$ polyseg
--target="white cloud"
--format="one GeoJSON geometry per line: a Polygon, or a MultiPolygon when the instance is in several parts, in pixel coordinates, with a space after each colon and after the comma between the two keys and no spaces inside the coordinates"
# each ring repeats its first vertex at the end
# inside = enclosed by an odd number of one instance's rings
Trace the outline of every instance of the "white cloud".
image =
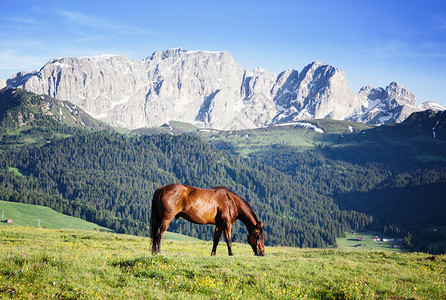
{"type": "Polygon", "coordinates": [[[87,27],[98,30],[112,33],[122,35],[161,35],[161,33],[152,30],[139,27],[123,23],[121,21],[106,17],[100,16],[89,15],[77,12],[62,10],[57,13],[70,22],[75,29],[79,29],[79,27],[87,27]]]}

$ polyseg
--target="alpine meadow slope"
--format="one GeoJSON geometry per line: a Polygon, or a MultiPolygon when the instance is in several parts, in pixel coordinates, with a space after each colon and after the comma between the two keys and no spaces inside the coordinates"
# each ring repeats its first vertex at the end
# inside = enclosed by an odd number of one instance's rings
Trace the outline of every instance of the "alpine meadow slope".
{"type": "Polygon", "coordinates": [[[316,61],[308,65],[300,72],[290,69],[274,75],[261,68],[248,71],[239,66],[228,52],[186,51],[178,48],[155,52],[144,60],[131,60],[119,55],[107,55],[88,57],[71,57],[54,59],[46,64],[38,71],[18,73],[6,81],[9,87],[22,87],[28,91],[48,95],[61,100],[67,100],[80,107],[94,117],[116,127],[131,129],[159,126],[170,121],[183,121],[200,127],[228,130],[255,128],[281,123],[324,118],[379,124],[401,122],[413,112],[427,109],[444,110],[444,106],[431,102],[417,105],[415,95],[394,81],[384,89],[365,87],[357,94],[349,89],[344,72],[330,65],[316,61]]]}

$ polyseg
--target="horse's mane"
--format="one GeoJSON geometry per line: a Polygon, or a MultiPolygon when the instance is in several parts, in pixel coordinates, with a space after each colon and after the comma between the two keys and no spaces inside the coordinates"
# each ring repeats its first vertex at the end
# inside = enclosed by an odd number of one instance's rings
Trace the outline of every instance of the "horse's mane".
{"type": "Polygon", "coordinates": [[[250,211],[254,218],[257,223],[259,222],[259,221],[254,211],[249,203],[250,202],[248,202],[243,198],[237,195],[236,195],[238,198],[242,200],[250,211]]]}

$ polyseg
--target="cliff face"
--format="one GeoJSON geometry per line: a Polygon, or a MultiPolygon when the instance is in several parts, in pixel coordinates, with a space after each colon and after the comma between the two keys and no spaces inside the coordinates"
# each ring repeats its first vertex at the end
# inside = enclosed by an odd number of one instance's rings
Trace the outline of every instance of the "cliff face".
{"type": "Polygon", "coordinates": [[[44,65],[39,71],[17,74],[7,81],[9,87],[21,87],[29,91],[48,95],[61,100],[69,100],[93,116],[114,126],[132,129],[143,127],[158,126],[172,120],[187,122],[200,126],[218,129],[239,129],[260,127],[275,123],[295,121],[313,118],[328,118],[364,122],[376,124],[383,123],[400,122],[413,112],[429,108],[446,109],[440,105],[434,103],[417,106],[415,96],[399,84],[391,83],[386,89],[365,87],[357,94],[351,91],[346,84],[345,74],[337,68],[318,62],[311,63],[301,71],[289,70],[276,74],[272,74],[260,68],[248,71],[239,66],[228,52],[186,51],[177,48],[154,53],[143,61],[131,60],[121,56],[106,55],[91,57],[76,57],[56,59],[44,65]]]}

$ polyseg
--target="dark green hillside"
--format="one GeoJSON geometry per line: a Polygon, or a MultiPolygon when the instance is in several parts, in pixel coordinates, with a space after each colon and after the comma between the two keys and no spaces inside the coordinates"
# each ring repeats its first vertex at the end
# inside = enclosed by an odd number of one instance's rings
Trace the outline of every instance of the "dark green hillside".
{"type": "MultiPolygon", "coordinates": [[[[334,243],[336,237],[349,228],[362,228],[371,222],[370,217],[350,211],[340,211],[331,198],[316,193],[312,188],[299,185],[292,177],[260,163],[244,161],[237,157],[224,154],[196,137],[188,135],[175,136],[165,135],[129,137],[102,132],[79,135],[54,141],[40,148],[10,152],[1,159],[1,197],[6,200],[47,205],[67,214],[77,216],[121,232],[136,234],[146,234],[149,221],[151,197],[157,187],[174,182],[179,182],[201,187],[226,186],[248,200],[264,223],[267,236],[267,244],[277,244],[297,246],[319,247],[334,243]],[[28,176],[18,176],[16,172],[8,171],[11,166],[28,176]]],[[[210,226],[200,226],[182,221],[175,221],[169,228],[174,231],[206,239],[212,238],[214,228],[210,226]]],[[[234,240],[243,241],[247,238],[241,235],[243,231],[238,224],[234,229],[234,240]]]]}
{"type": "Polygon", "coordinates": [[[23,146],[40,146],[55,139],[62,138],[68,136],[80,134],[82,129],[91,130],[104,130],[113,131],[114,129],[110,126],[93,118],[71,103],[67,101],[60,101],[45,95],[39,95],[28,92],[22,89],[15,89],[5,88],[0,91],[0,151],[23,146]]]}
{"type": "Polygon", "coordinates": [[[90,130],[112,130],[112,127],[91,117],[78,107],[68,101],[60,101],[46,95],[39,95],[20,89],[5,88],[0,91],[0,120],[2,128],[15,128],[32,124],[33,122],[49,118],[57,121],[61,124],[77,127],[90,130]]]}
{"type": "Polygon", "coordinates": [[[404,126],[410,127],[414,130],[425,134],[439,140],[446,141],[446,111],[434,112],[436,111],[429,110],[413,114],[406,119],[403,123],[404,126]]]}
{"type": "Polygon", "coordinates": [[[363,131],[358,134],[352,134],[344,137],[339,145],[346,146],[373,147],[383,147],[393,152],[403,153],[409,155],[405,160],[410,160],[414,159],[423,161],[430,160],[435,160],[446,161],[446,113],[442,112],[425,111],[410,115],[403,123],[386,125],[363,131]]]}
{"type": "MultiPolygon", "coordinates": [[[[441,139],[441,124],[445,123],[446,113],[423,112],[412,115],[403,123],[378,127],[357,133],[345,134],[338,143],[327,147],[314,147],[305,151],[297,147],[283,146],[279,148],[260,151],[251,157],[287,174],[292,175],[301,186],[313,186],[317,193],[326,195],[339,205],[341,209],[350,209],[373,216],[375,228],[391,235],[411,237],[407,240],[407,246],[426,250],[426,239],[425,228],[442,226],[446,225],[445,215],[446,207],[446,142],[441,139]],[[438,136],[434,138],[432,130],[436,124],[438,136]]],[[[446,242],[446,238],[440,233],[430,240],[446,242]]]]}

